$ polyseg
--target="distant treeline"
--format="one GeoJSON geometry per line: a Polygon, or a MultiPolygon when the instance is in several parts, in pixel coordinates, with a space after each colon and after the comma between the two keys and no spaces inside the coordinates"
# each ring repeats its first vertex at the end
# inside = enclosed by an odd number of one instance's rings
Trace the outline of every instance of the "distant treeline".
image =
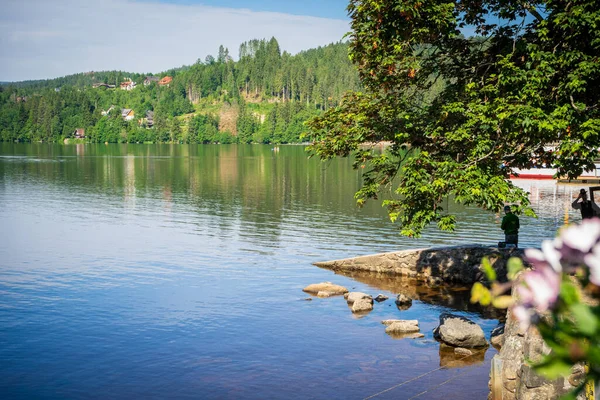
{"type": "Polygon", "coordinates": [[[144,83],[149,74],[129,73],[117,71],[87,72],[54,79],[0,84],[0,141],[32,141],[55,142],[74,137],[77,129],[86,131],[84,140],[94,142],[163,142],[194,143],[235,142],[282,143],[299,142],[304,120],[338,104],[344,92],[359,89],[358,75],[348,58],[348,45],[342,42],[305,51],[293,56],[280,50],[277,40],[273,38],[269,40],[253,40],[240,45],[238,62],[234,62],[227,49],[221,46],[216,57],[208,56],[192,65],[163,72],[144,83]],[[137,84],[132,90],[122,90],[119,85],[130,80],[137,84]],[[172,77],[168,84],[160,85],[157,78],[172,77]],[[134,110],[127,121],[122,109],[134,110]]]}

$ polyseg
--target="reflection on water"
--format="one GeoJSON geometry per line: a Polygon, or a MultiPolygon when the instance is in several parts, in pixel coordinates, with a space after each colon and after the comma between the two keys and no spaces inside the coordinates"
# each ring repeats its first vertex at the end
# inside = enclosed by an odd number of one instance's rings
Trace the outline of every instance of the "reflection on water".
{"type": "MultiPolygon", "coordinates": [[[[343,275],[363,283],[376,290],[381,290],[389,292],[395,296],[402,294],[413,300],[418,300],[427,304],[446,307],[456,310],[479,314],[482,318],[491,319],[502,319],[505,315],[492,307],[484,307],[479,304],[472,304],[470,301],[470,288],[458,285],[445,285],[435,286],[429,285],[421,281],[407,277],[398,277],[388,274],[376,273],[364,271],[337,271],[336,274],[343,275]]],[[[410,307],[404,309],[398,308],[402,311],[407,311],[410,307]]],[[[387,301],[394,301],[393,298],[387,301]]]]}
{"type": "Polygon", "coordinates": [[[485,360],[485,354],[488,349],[487,348],[479,349],[472,349],[472,355],[466,355],[455,352],[455,348],[444,344],[440,343],[439,351],[440,361],[440,366],[448,368],[462,368],[479,364],[483,364],[485,360]]]}
{"type": "MultiPolygon", "coordinates": [[[[487,394],[488,364],[496,350],[489,348],[482,364],[456,369],[440,369],[440,345],[431,338],[441,312],[453,311],[477,321],[488,335],[497,324],[492,315],[467,303],[468,294],[452,287],[435,290],[386,277],[336,274],[311,266],[311,262],[409,248],[467,243],[493,244],[502,239],[498,216],[450,203],[448,207],[459,216],[458,230],[452,234],[430,229],[418,241],[400,237],[377,202],[358,210],[352,197],[361,182],[360,172],[351,169],[349,160],[337,160],[324,164],[308,158],[302,146],[281,146],[277,154],[265,146],[76,145],[0,144],[0,389],[6,398],[114,398],[364,398],[429,371],[436,371],[419,380],[383,394],[377,398],[409,398],[429,389],[426,398],[484,398],[487,394]],[[327,280],[374,296],[380,292],[391,297],[362,318],[355,319],[343,298],[304,300],[303,286],[327,280]],[[417,319],[425,338],[396,341],[384,333],[383,319],[417,319]],[[415,299],[409,310],[398,310],[392,300],[400,292],[415,299]]],[[[577,187],[523,181],[540,219],[522,218],[521,245],[538,246],[542,239],[552,237],[565,220],[580,219],[569,207],[577,187]]]]}

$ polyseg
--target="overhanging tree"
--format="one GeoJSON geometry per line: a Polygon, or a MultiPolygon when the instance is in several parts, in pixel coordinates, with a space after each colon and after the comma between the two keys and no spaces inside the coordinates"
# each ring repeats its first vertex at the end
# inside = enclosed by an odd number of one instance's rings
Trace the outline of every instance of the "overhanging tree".
{"type": "Polygon", "coordinates": [[[557,167],[561,176],[576,177],[585,169],[593,168],[600,144],[600,1],[465,0],[456,2],[439,0],[351,0],[348,9],[351,18],[350,57],[358,69],[365,91],[348,93],[341,105],[309,123],[310,151],[324,159],[355,155],[355,168],[364,167],[364,184],[356,195],[359,205],[393,185],[394,195],[384,202],[393,221],[399,222],[402,235],[418,236],[427,224],[434,222],[443,230],[454,230],[456,218],[441,206],[448,195],[460,203],[498,212],[506,202],[517,204],[521,212],[533,216],[526,194],[508,179],[514,168],[528,168],[535,158],[557,167]],[[377,153],[362,145],[387,140],[393,144],[386,153],[377,153]],[[466,31],[475,31],[473,37],[464,37],[466,31]]]}

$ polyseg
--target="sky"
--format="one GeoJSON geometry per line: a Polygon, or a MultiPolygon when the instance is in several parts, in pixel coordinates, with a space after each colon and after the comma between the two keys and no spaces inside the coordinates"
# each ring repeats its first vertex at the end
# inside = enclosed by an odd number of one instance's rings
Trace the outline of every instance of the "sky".
{"type": "Polygon", "coordinates": [[[16,81],[53,78],[80,72],[110,70],[144,73],[156,73],[205,59],[208,54],[216,56],[220,44],[228,48],[232,56],[237,59],[239,44],[249,40],[276,37],[282,50],[295,54],[300,51],[340,41],[350,29],[346,9],[348,0],[123,0],[4,0],[0,18],[0,81],[16,81]]]}

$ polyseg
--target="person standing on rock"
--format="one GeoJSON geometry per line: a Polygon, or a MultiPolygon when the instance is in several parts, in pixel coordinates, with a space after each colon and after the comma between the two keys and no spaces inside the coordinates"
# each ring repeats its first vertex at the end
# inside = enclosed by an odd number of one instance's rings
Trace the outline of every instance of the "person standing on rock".
{"type": "Polygon", "coordinates": [[[572,204],[572,208],[580,210],[582,219],[587,219],[592,218],[600,215],[600,207],[595,203],[593,193],[596,190],[600,189],[600,186],[595,187],[590,187],[590,200],[587,199],[587,194],[585,189],[581,189],[579,195],[572,204]],[[578,201],[581,200],[581,202],[578,201]]]}
{"type": "Polygon", "coordinates": [[[502,220],[501,227],[505,234],[505,244],[513,244],[518,247],[518,232],[520,225],[519,218],[511,211],[511,207],[507,204],[504,208],[505,215],[502,220]]]}

